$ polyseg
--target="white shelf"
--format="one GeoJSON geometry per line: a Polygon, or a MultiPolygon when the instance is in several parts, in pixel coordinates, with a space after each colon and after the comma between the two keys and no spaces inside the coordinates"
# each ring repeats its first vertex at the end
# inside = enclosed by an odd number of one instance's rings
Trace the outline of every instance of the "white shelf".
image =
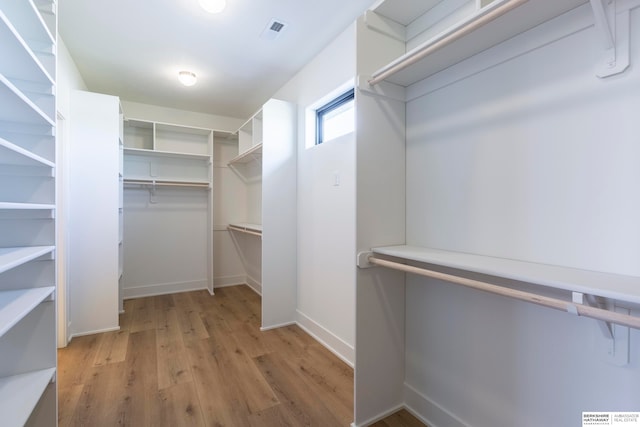
{"type": "MultiPolygon", "coordinates": [[[[4,61],[0,66],[0,72],[9,78],[16,78],[51,85],[54,81],[51,74],[45,67],[23,38],[18,31],[9,21],[6,15],[0,9],[0,40],[4,41],[0,45],[0,57],[7,58],[11,58],[11,61],[4,61]]],[[[26,3],[22,1],[14,3],[26,3]]]]}
{"type": "Polygon", "coordinates": [[[3,291],[0,291],[0,337],[3,335],[27,315],[38,305],[51,295],[55,290],[55,286],[38,288],[3,291]]]}
{"type": "Polygon", "coordinates": [[[0,104],[0,121],[5,121],[28,124],[55,126],[55,121],[45,113],[36,105],[4,76],[0,73],[0,97],[4,102],[0,104]]]}
{"type": "Polygon", "coordinates": [[[124,185],[164,186],[191,187],[200,187],[209,188],[210,184],[208,181],[169,180],[163,179],[135,178],[124,178],[124,185]]]}
{"type": "Polygon", "coordinates": [[[0,164],[6,164],[26,166],[41,166],[43,165],[51,168],[56,167],[54,163],[46,159],[20,147],[0,137],[0,164]]]}
{"type": "Polygon", "coordinates": [[[262,155],[262,150],[263,144],[259,143],[243,153],[240,154],[228,162],[229,165],[236,164],[241,164],[248,163],[257,159],[261,159],[262,155]]]}
{"type": "MultiPolygon", "coordinates": [[[[383,80],[406,87],[493,46],[587,2],[587,0],[529,0],[492,21],[470,31],[451,42],[443,43],[442,47],[438,46],[442,40],[457,32],[471,26],[489,10],[500,7],[511,0],[497,0],[488,6],[481,9],[460,23],[431,38],[415,48],[410,50],[373,74],[374,79],[391,69],[401,64],[411,64],[387,77],[383,80]],[[423,51],[431,51],[428,55],[416,60],[423,51]]],[[[397,22],[407,22],[406,14],[420,11],[420,7],[410,8],[403,6],[406,0],[386,0],[375,12],[397,22]],[[398,15],[393,11],[398,9],[398,15]]],[[[420,3],[413,0],[411,4],[420,3]]]]}
{"type": "Polygon", "coordinates": [[[0,378],[0,411],[3,415],[3,426],[10,427],[19,427],[24,426],[43,393],[48,385],[52,380],[56,372],[55,368],[41,370],[8,377],[0,378]]]}
{"type": "Polygon", "coordinates": [[[124,147],[124,154],[127,155],[152,156],[159,157],[180,158],[185,159],[204,160],[208,160],[212,157],[207,154],[196,154],[180,152],[162,151],[144,149],[134,148],[128,148],[124,147]]]}
{"type": "Polygon", "coordinates": [[[55,250],[55,246],[32,246],[30,247],[0,248],[0,273],[4,272],[33,260],[41,256],[51,253],[55,250]]]}
{"type": "Polygon", "coordinates": [[[26,203],[4,202],[0,202],[0,210],[51,210],[55,209],[55,204],[46,204],[26,203]]]}
{"type": "Polygon", "coordinates": [[[640,304],[640,277],[628,276],[549,265],[478,255],[411,246],[390,246],[384,247],[372,248],[373,253],[445,267],[510,279],[553,288],[599,296],[616,300],[640,304]]]}

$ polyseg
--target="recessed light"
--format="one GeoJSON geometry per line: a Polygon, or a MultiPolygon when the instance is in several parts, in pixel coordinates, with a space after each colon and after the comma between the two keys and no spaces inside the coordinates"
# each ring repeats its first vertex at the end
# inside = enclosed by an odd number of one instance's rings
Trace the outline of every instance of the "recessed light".
{"type": "Polygon", "coordinates": [[[226,6],[226,0],[199,0],[200,6],[206,11],[213,14],[222,12],[226,6]]]}
{"type": "Polygon", "coordinates": [[[178,80],[185,86],[194,86],[197,80],[197,77],[195,73],[188,71],[180,71],[178,74],[178,80]]]}

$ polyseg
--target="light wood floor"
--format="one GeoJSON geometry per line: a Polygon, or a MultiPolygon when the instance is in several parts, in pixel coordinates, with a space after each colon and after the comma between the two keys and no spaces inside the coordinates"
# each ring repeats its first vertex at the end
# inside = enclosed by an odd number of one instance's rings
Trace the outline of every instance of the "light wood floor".
{"type": "MultiPolygon", "coordinates": [[[[296,326],[260,332],[260,297],[244,285],[218,289],[213,297],[202,291],[135,299],[125,301],[125,313],[120,317],[121,331],[74,338],[67,348],[58,350],[59,426],[67,426],[165,426],[169,427],[192,426],[278,426],[349,426],[353,419],[353,370],[296,326]]],[[[410,427],[424,426],[404,410],[374,425],[378,427],[410,427]]]]}

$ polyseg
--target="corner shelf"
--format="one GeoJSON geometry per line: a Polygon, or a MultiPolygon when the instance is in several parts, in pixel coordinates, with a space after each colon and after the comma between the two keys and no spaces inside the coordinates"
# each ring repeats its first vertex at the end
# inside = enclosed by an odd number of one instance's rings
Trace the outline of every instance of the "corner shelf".
{"type": "Polygon", "coordinates": [[[262,150],[263,144],[259,143],[248,150],[240,154],[228,162],[229,165],[239,164],[243,164],[248,163],[255,160],[261,160],[262,156],[262,150]]]}
{"type": "Polygon", "coordinates": [[[412,246],[402,245],[372,248],[372,253],[444,267],[452,268],[469,272],[484,274],[572,292],[583,293],[635,304],[640,304],[640,277],[628,276],[550,265],[493,257],[412,246]]]}
{"type": "MultiPolygon", "coordinates": [[[[583,4],[588,0],[529,0],[521,4],[517,4],[521,0],[496,0],[488,5],[478,10],[459,23],[432,37],[373,73],[369,83],[374,85],[381,81],[385,81],[407,87],[480,52],[583,4]],[[503,8],[507,10],[488,22],[484,22],[484,17],[503,8]],[[515,3],[516,7],[510,8],[515,3]]],[[[376,10],[379,15],[396,22],[407,22],[406,13],[407,7],[400,7],[401,1],[387,1],[383,3],[384,7],[376,10]]]]}

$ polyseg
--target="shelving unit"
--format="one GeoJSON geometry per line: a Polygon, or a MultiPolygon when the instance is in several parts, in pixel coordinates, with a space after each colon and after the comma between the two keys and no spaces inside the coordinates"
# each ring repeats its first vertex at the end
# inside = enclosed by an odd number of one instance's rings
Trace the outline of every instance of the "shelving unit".
{"type": "Polygon", "coordinates": [[[0,167],[4,176],[0,189],[0,410],[3,414],[3,426],[57,426],[57,403],[55,379],[56,365],[56,316],[54,299],[56,291],[55,256],[55,212],[56,208],[55,185],[56,150],[55,131],[55,72],[57,17],[56,1],[19,1],[1,0],[0,5],[0,57],[5,58],[0,64],[0,167]]]}
{"type": "Polygon", "coordinates": [[[374,72],[369,80],[369,84],[374,85],[381,81],[385,81],[406,87],[426,78],[482,51],[564,13],[587,2],[587,0],[560,0],[549,3],[543,0],[495,0],[482,7],[472,7],[462,8],[458,11],[451,11],[446,9],[451,2],[440,1],[425,10],[426,4],[418,4],[386,0],[374,11],[370,11],[367,24],[406,43],[406,52],[374,72]],[[437,26],[425,28],[425,23],[430,21],[422,17],[427,12],[432,14],[439,13],[451,13],[443,21],[451,24],[443,28],[437,26]],[[415,40],[427,39],[415,46],[415,40]],[[385,24],[380,25],[380,17],[385,24]]]}
{"type": "Polygon", "coordinates": [[[120,245],[119,232],[121,217],[120,209],[121,191],[120,160],[121,150],[119,145],[120,131],[120,102],[118,97],[96,93],[76,90],[70,93],[70,114],[68,154],[69,199],[68,268],[69,299],[71,323],[70,334],[76,336],[115,330],[119,328],[119,258],[120,245]]]}
{"type": "Polygon", "coordinates": [[[485,425],[544,424],[541,413],[555,412],[557,424],[569,425],[583,402],[633,406],[635,395],[624,392],[636,384],[639,371],[629,355],[639,327],[640,281],[636,221],[640,205],[633,196],[639,175],[626,159],[637,157],[636,127],[624,128],[634,121],[622,111],[637,110],[638,98],[626,96],[637,80],[637,70],[627,66],[635,53],[625,46],[636,41],[639,1],[562,0],[424,1],[385,0],[361,17],[356,24],[358,92],[356,110],[359,125],[356,137],[357,224],[355,426],[369,425],[400,407],[411,409],[428,425],[485,425]],[[533,397],[548,391],[552,383],[566,399],[555,402],[533,397]],[[611,74],[596,72],[602,56],[610,59],[611,74]],[[594,163],[605,181],[596,189],[591,183],[594,163]],[[476,399],[487,391],[489,399],[476,399]],[[617,72],[617,78],[601,79],[617,72]]]}
{"type": "Polygon", "coordinates": [[[124,195],[124,218],[122,298],[206,288],[213,294],[213,222],[212,167],[214,138],[227,136],[214,130],[125,118],[124,123],[123,173],[124,195]],[[177,233],[185,240],[181,244],[192,249],[177,254],[171,248],[178,244],[173,236],[177,233]],[[156,242],[153,248],[144,248],[150,240],[156,242]],[[172,208],[168,211],[163,210],[168,206],[172,208]]]}
{"type": "Polygon", "coordinates": [[[231,231],[235,231],[243,233],[261,237],[262,235],[262,225],[257,224],[239,223],[233,223],[228,225],[228,229],[231,231]]]}

